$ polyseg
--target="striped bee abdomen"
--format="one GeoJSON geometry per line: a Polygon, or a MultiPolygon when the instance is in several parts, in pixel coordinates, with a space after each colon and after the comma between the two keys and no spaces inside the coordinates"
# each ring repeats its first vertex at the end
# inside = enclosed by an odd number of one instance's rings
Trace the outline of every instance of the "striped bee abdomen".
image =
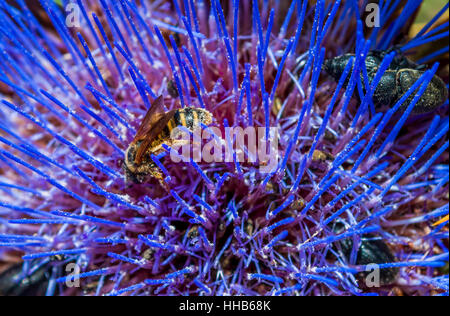
{"type": "Polygon", "coordinates": [[[207,111],[202,109],[196,108],[191,108],[187,107],[187,108],[180,109],[176,111],[173,118],[173,122],[169,122],[168,127],[171,132],[174,127],[183,126],[192,131],[197,127],[200,127],[200,123],[207,125],[211,124],[212,120],[211,114],[207,111]]]}

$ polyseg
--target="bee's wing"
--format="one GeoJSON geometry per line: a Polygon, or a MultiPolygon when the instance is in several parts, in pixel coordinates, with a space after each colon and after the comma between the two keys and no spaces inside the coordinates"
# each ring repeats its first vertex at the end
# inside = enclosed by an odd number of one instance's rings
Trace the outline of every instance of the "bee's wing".
{"type": "Polygon", "coordinates": [[[150,131],[155,124],[164,114],[164,106],[163,97],[159,96],[152,104],[150,108],[147,112],[132,142],[132,143],[136,143],[138,141],[143,139],[148,137],[147,136],[150,131]]]}
{"type": "Polygon", "coordinates": [[[162,116],[159,116],[158,120],[153,124],[145,135],[145,137],[142,142],[138,147],[135,157],[135,163],[137,164],[141,163],[143,156],[149,148],[153,140],[157,137],[167,125],[170,120],[175,114],[176,110],[171,111],[166,113],[162,116]]]}

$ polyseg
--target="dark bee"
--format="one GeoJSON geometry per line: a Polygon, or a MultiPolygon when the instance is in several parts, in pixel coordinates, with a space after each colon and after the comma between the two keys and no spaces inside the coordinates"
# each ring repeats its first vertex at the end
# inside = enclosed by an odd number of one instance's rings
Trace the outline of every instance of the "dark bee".
{"type": "MultiPolygon", "coordinates": [[[[376,236],[369,234],[361,236],[361,242],[357,254],[355,265],[383,264],[396,262],[396,259],[387,245],[381,240],[376,238],[376,236]]],[[[396,280],[399,271],[398,268],[386,268],[384,269],[380,269],[380,281],[381,285],[387,285],[392,284],[396,280]]],[[[350,259],[353,248],[353,239],[351,238],[340,240],[338,249],[348,262],[350,259]]],[[[337,224],[334,229],[335,233],[339,234],[344,231],[343,225],[337,224]]],[[[364,277],[366,276],[371,272],[362,272],[359,276],[364,277]]]]}
{"type": "Polygon", "coordinates": [[[125,154],[124,167],[127,179],[140,184],[150,177],[156,177],[164,187],[168,189],[163,179],[163,175],[151,158],[151,154],[158,155],[164,151],[163,144],[170,146],[181,143],[173,138],[172,131],[177,127],[183,126],[191,131],[199,127],[201,123],[208,125],[212,122],[212,114],[206,110],[198,108],[187,108],[172,110],[168,112],[164,112],[163,98],[160,95],[153,103],[144,118],[133,140],[130,144],[125,154]]]}
{"type": "MultiPolygon", "coordinates": [[[[407,58],[398,50],[397,54],[382,77],[372,96],[374,105],[378,108],[382,108],[386,106],[393,106],[408,90],[423,74],[426,70],[426,66],[417,64],[407,58]]],[[[448,92],[445,84],[440,77],[434,75],[424,92],[414,107],[413,113],[418,114],[430,112],[440,107],[446,100],[448,96],[448,92]]],[[[353,54],[345,54],[325,61],[324,66],[324,70],[338,82],[350,58],[356,56],[353,54]]],[[[376,50],[368,53],[365,62],[369,82],[372,81],[385,55],[392,51],[392,49],[387,51],[376,50]]],[[[414,97],[414,93],[403,103],[402,107],[404,110],[414,97]]]]}
{"type": "Polygon", "coordinates": [[[0,296],[44,296],[48,288],[51,271],[54,262],[61,261],[64,259],[57,257],[51,257],[49,262],[43,264],[35,270],[31,271],[25,271],[23,267],[23,263],[18,263],[10,267],[0,274],[0,296]]]}

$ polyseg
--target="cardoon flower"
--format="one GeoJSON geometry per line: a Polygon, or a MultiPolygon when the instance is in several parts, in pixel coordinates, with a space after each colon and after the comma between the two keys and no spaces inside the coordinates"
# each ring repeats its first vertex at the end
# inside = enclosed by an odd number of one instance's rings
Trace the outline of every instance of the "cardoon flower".
{"type": "MultiPolygon", "coordinates": [[[[416,115],[412,110],[433,76],[440,76],[448,86],[448,46],[435,44],[447,38],[448,4],[415,34],[409,31],[421,1],[383,1],[374,19],[367,14],[367,1],[242,1],[135,1],[125,0],[61,1],[41,0],[38,8],[27,7],[24,0],[10,1],[0,0],[0,227],[0,257],[2,270],[23,262],[17,270],[16,291],[21,289],[20,281],[38,271],[44,271],[35,294],[68,295],[448,295],[448,223],[433,224],[448,214],[448,100],[434,112],[416,115]],[[140,184],[127,181],[123,168],[124,155],[151,103],[162,94],[167,111],[185,107],[204,108],[213,114],[213,125],[204,128],[251,127],[278,128],[278,139],[268,131],[259,138],[278,143],[278,163],[268,173],[261,170],[264,161],[250,161],[248,148],[240,148],[246,160],[237,159],[239,152],[234,150],[231,161],[174,161],[167,151],[149,157],[158,166],[169,191],[152,177],[140,184]],[[375,108],[371,93],[394,57],[399,52],[427,68],[390,109],[375,108]],[[376,272],[389,277],[373,288],[366,282],[368,261],[358,259],[358,250],[375,241],[387,247],[376,272]],[[325,60],[347,53],[355,54],[337,81],[322,70],[325,60]],[[368,78],[363,60],[372,49],[388,50],[396,45],[397,49],[385,56],[373,80],[368,78]]],[[[228,144],[236,144],[235,136],[211,135],[228,144]]],[[[0,288],[5,291],[5,273],[0,288]]]]}

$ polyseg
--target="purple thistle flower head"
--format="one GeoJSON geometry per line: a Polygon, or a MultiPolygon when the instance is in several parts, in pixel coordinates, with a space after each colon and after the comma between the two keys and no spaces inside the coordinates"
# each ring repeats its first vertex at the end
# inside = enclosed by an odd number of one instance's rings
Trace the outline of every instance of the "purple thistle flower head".
{"type": "Polygon", "coordinates": [[[448,46],[438,44],[447,37],[448,19],[442,23],[448,4],[418,32],[409,32],[421,1],[387,2],[368,11],[368,1],[216,1],[132,1],[128,0],[62,1],[41,0],[37,7],[0,0],[0,294],[102,295],[448,295],[448,224],[432,225],[448,214],[448,46]],[[164,112],[153,113],[149,130],[167,117],[143,152],[143,177],[133,181],[138,172],[126,165],[130,142],[138,148],[147,138],[134,139],[148,111],[156,111],[155,99],[162,95],[164,112]],[[188,160],[175,161],[182,154],[171,149],[177,144],[169,134],[175,126],[187,129],[193,154],[188,160]],[[433,83],[442,102],[426,113],[417,114],[417,106],[428,100],[433,83]],[[214,149],[214,160],[196,159],[195,154],[208,152],[195,146],[213,140],[224,146],[214,149]],[[251,131],[258,131],[256,143],[266,145],[257,155],[250,148],[251,131]],[[350,53],[337,71],[329,71],[332,59],[350,53]],[[263,155],[274,149],[275,164],[268,167],[263,155]],[[212,113],[212,124],[203,124],[198,113],[212,113]],[[209,135],[196,141],[195,124],[209,135]],[[377,103],[389,93],[392,101],[377,103]],[[402,77],[406,68],[411,77],[402,77]]]}

